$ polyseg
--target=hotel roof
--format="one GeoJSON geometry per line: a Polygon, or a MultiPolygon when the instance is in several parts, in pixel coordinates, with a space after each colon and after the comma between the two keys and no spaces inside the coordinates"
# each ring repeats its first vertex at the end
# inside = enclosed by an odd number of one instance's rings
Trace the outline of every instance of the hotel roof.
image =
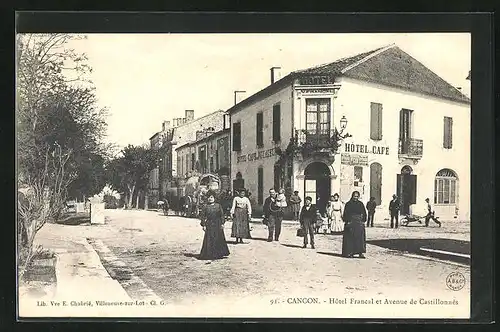
{"type": "Polygon", "coordinates": [[[470,103],[470,99],[453,86],[395,45],[391,44],[370,51],[339,59],[333,62],[305,69],[292,72],[274,83],[243,100],[229,109],[228,112],[232,113],[256,101],[266,97],[278,90],[293,83],[295,79],[306,76],[317,75],[331,75],[335,77],[349,77],[355,79],[383,85],[454,101],[465,103],[470,103]]]}

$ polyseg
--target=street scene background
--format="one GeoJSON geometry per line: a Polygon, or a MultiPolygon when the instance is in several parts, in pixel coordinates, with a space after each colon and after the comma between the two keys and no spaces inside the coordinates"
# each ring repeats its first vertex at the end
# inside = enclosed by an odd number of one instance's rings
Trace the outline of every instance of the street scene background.
{"type": "MultiPolygon", "coordinates": [[[[151,202],[152,176],[166,159],[153,148],[153,140],[160,127],[167,134],[165,118],[177,119],[179,127],[186,122],[193,107],[199,119],[237,104],[237,92],[243,87],[250,95],[268,85],[256,72],[268,73],[269,67],[279,62],[284,73],[324,63],[396,41],[455,86],[465,87],[465,74],[470,68],[470,38],[451,34],[347,35],[285,35],[213,36],[18,34],[17,106],[18,180],[17,224],[18,300],[20,317],[260,317],[385,318],[468,318],[470,309],[470,220],[441,219],[442,227],[414,222],[394,229],[390,227],[388,211],[376,211],[374,227],[366,227],[366,259],[347,259],[342,256],[342,234],[316,234],[315,248],[303,248],[302,238],[296,236],[299,223],[286,216],[279,241],[268,242],[268,230],[260,214],[254,214],[250,220],[251,237],[242,244],[235,244],[230,218],[223,226],[230,254],[226,259],[198,260],[204,234],[194,203],[176,201],[176,211],[163,211],[159,202],[167,196],[156,188],[157,201],[151,202]],[[436,56],[444,50],[457,56],[450,57],[436,56]]],[[[210,124],[202,130],[191,129],[185,135],[196,133],[196,141],[203,140],[215,133],[210,124]]],[[[228,127],[219,130],[229,137],[228,127]]]]}

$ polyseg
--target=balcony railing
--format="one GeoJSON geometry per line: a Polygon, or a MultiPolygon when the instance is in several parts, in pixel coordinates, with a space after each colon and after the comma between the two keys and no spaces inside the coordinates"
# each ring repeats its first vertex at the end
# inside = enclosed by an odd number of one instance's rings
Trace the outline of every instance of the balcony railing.
{"type": "Polygon", "coordinates": [[[399,152],[398,150],[399,155],[404,156],[410,158],[421,158],[423,154],[423,140],[419,139],[400,139],[399,142],[399,152]]]}
{"type": "Polygon", "coordinates": [[[331,139],[334,134],[335,130],[305,130],[296,130],[296,141],[298,145],[302,145],[306,142],[311,148],[320,149],[330,148],[332,146],[331,139]]]}

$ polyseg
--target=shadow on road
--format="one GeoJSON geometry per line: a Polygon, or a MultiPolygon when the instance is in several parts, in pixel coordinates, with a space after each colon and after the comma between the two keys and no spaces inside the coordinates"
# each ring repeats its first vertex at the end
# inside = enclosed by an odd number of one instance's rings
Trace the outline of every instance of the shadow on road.
{"type": "Polygon", "coordinates": [[[90,217],[88,212],[84,212],[86,213],[80,213],[68,214],[64,215],[61,219],[56,221],[55,223],[65,225],[76,226],[84,224],[90,224],[90,217]]]}
{"type": "Polygon", "coordinates": [[[330,256],[344,258],[341,254],[337,253],[329,252],[316,252],[319,254],[330,256]]]}
{"type": "Polygon", "coordinates": [[[252,237],[251,240],[262,241],[266,241],[266,243],[268,239],[266,238],[252,237]]]}
{"type": "Polygon", "coordinates": [[[200,256],[199,253],[183,253],[183,254],[185,257],[199,259],[200,256]]]}
{"type": "Polygon", "coordinates": [[[436,239],[396,239],[374,240],[367,241],[367,243],[388,249],[425,256],[434,257],[440,259],[444,259],[466,264],[470,264],[470,258],[465,256],[470,255],[470,242],[461,240],[438,238],[436,239]]]}
{"type": "Polygon", "coordinates": [[[293,248],[302,248],[302,245],[288,244],[280,244],[283,246],[293,248]]]}

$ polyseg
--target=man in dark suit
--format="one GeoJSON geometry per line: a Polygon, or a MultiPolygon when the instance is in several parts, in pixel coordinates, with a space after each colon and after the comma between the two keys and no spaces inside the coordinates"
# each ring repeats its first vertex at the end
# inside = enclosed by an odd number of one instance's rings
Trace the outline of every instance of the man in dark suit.
{"type": "Polygon", "coordinates": [[[267,221],[268,225],[268,242],[273,242],[273,234],[275,241],[279,241],[279,237],[281,232],[281,227],[283,216],[283,212],[282,208],[276,205],[276,200],[277,194],[273,188],[269,190],[269,197],[266,198],[263,208],[264,212],[264,217],[267,221]]]}
{"type": "Polygon", "coordinates": [[[400,204],[397,196],[394,194],[392,199],[389,205],[390,219],[390,224],[391,228],[398,228],[398,220],[399,216],[400,204]]]}
{"type": "Polygon", "coordinates": [[[301,210],[299,219],[301,227],[304,232],[304,237],[303,248],[306,248],[308,243],[308,233],[310,238],[311,248],[313,249],[315,248],[314,243],[314,225],[316,221],[318,211],[316,207],[311,204],[312,198],[308,196],[304,198],[304,205],[301,210]]]}

